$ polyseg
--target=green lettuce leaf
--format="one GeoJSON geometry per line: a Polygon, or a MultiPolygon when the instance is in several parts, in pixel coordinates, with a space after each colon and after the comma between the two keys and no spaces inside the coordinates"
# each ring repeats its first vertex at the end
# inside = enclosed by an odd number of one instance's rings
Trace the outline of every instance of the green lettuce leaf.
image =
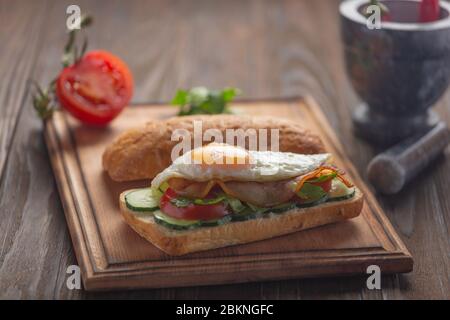
{"type": "Polygon", "coordinates": [[[320,199],[328,194],[320,187],[310,183],[307,182],[306,181],[300,190],[297,194],[301,199],[310,201],[314,201],[320,199]]]}
{"type": "Polygon", "coordinates": [[[240,213],[244,211],[247,207],[247,206],[243,204],[240,200],[232,197],[228,197],[227,200],[228,203],[234,213],[240,213]]]}

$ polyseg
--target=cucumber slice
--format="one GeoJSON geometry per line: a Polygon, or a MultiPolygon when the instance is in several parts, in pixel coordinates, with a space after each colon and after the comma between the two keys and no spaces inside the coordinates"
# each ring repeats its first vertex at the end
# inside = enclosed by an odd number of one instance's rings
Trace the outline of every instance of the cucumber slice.
{"type": "Polygon", "coordinates": [[[151,212],[159,209],[159,199],[153,195],[151,188],[145,188],[143,189],[134,190],[129,192],[125,195],[125,199],[126,205],[130,210],[144,212],[151,212]]]}
{"type": "Polygon", "coordinates": [[[199,220],[189,220],[177,219],[169,216],[163,213],[162,211],[158,210],[153,213],[155,221],[160,224],[172,229],[177,230],[188,230],[200,227],[204,227],[217,226],[225,224],[231,221],[231,216],[226,216],[220,219],[212,220],[207,220],[203,221],[199,220]]]}
{"type": "Polygon", "coordinates": [[[219,197],[220,201],[227,201],[234,213],[226,216],[220,219],[204,221],[198,220],[189,220],[177,219],[169,216],[160,211],[158,207],[159,201],[158,195],[162,193],[162,189],[152,193],[151,188],[143,189],[130,192],[125,197],[127,205],[130,209],[137,211],[154,211],[153,215],[155,222],[168,228],[175,230],[188,230],[203,227],[213,227],[236,221],[244,221],[254,219],[263,218],[268,212],[278,214],[282,213],[295,208],[305,208],[319,205],[329,201],[336,201],[348,199],[354,196],[355,192],[355,188],[348,188],[340,180],[335,178],[332,182],[332,187],[329,193],[324,195],[319,199],[313,199],[306,203],[299,204],[293,203],[288,203],[270,208],[262,208],[256,207],[250,204],[245,204],[236,199],[228,198],[223,199],[219,197]]]}
{"type": "Polygon", "coordinates": [[[270,211],[270,212],[277,213],[283,213],[289,210],[293,209],[297,207],[296,203],[290,202],[291,203],[282,204],[271,208],[270,211]]]}
{"type": "Polygon", "coordinates": [[[261,214],[269,211],[270,209],[271,208],[260,207],[253,205],[250,203],[246,203],[246,204],[253,212],[257,213],[261,213],[261,214]]]}
{"type": "Polygon", "coordinates": [[[232,216],[228,215],[220,219],[214,220],[204,220],[200,221],[201,226],[217,226],[225,224],[231,221],[231,217],[232,216]]]}
{"type": "Polygon", "coordinates": [[[344,196],[331,198],[328,199],[328,202],[339,201],[346,200],[351,198],[355,195],[355,191],[353,188],[353,192],[348,194],[344,196]]]}
{"type": "Polygon", "coordinates": [[[342,200],[350,198],[355,194],[355,189],[354,187],[348,188],[343,182],[338,179],[333,179],[331,189],[329,193],[329,200],[332,201],[342,200]]]}
{"type": "Polygon", "coordinates": [[[321,198],[320,199],[309,202],[298,204],[297,205],[298,208],[307,208],[316,206],[324,203],[328,201],[329,198],[328,195],[326,195],[321,198]]]}
{"type": "Polygon", "coordinates": [[[153,213],[155,221],[158,223],[170,228],[177,230],[186,230],[195,228],[201,226],[201,225],[200,221],[196,220],[187,220],[177,219],[169,216],[165,214],[162,211],[158,210],[153,213]]]}
{"type": "Polygon", "coordinates": [[[260,212],[256,212],[251,209],[247,207],[247,208],[242,211],[243,212],[233,214],[231,215],[232,221],[244,221],[263,217],[263,214],[260,212]]]}

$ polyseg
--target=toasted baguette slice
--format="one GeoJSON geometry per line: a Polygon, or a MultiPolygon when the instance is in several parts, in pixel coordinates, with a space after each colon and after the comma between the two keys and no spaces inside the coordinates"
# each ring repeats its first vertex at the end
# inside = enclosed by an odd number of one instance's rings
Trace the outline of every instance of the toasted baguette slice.
{"type": "MultiPolygon", "coordinates": [[[[279,151],[308,154],[321,153],[325,151],[324,145],[319,137],[295,122],[284,119],[279,119],[272,117],[252,117],[240,115],[198,115],[196,116],[174,117],[165,121],[153,120],[147,123],[143,128],[130,130],[123,133],[106,149],[103,155],[103,167],[114,181],[125,181],[145,179],[152,179],[171,164],[171,153],[173,148],[180,141],[171,141],[172,132],[177,129],[186,130],[192,134],[194,121],[202,121],[202,132],[211,129],[219,130],[225,139],[225,129],[240,129],[242,133],[249,129],[255,129],[257,134],[259,129],[267,129],[268,133],[267,141],[269,149],[271,140],[270,129],[279,129],[279,151]]],[[[203,144],[210,143],[205,140],[203,144]]]]}
{"type": "Polygon", "coordinates": [[[176,256],[194,252],[240,244],[266,239],[352,218],[356,217],[360,214],[364,202],[362,193],[357,188],[355,195],[350,199],[341,201],[331,202],[308,208],[295,209],[279,214],[272,214],[266,218],[258,218],[245,221],[233,222],[218,226],[210,227],[201,227],[196,229],[179,231],[170,229],[155,222],[151,214],[132,211],[127,208],[124,197],[126,191],[120,195],[120,206],[121,212],[127,223],[141,236],[163,251],[170,255],[176,256]]]}

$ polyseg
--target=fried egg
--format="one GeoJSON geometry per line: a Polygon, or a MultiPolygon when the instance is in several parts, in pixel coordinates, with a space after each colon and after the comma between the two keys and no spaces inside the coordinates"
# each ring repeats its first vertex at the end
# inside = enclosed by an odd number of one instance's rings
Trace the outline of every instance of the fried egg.
{"type": "Polygon", "coordinates": [[[214,143],[203,147],[192,150],[179,157],[167,168],[155,177],[152,183],[152,187],[158,187],[166,181],[172,178],[183,178],[189,180],[202,182],[215,179],[223,181],[245,181],[262,182],[277,181],[296,177],[305,174],[318,168],[330,159],[331,155],[327,153],[323,154],[305,155],[286,152],[262,151],[251,151],[226,144],[218,144],[214,143]]]}

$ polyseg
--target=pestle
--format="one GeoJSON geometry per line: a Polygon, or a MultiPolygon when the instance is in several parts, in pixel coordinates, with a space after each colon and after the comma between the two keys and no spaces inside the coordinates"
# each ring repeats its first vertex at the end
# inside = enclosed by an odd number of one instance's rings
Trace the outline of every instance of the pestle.
{"type": "Polygon", "coordinates": [[[450,134],[447,126],[445,122],[440,122],[424,135],[416,135],[405,140],[383,152],[372,159],[368,166],[368,178],[378,191],[385,194],[394,194],[400,191],[406,183],[411,180],[444,150],[450,141],[450,134]]]}

